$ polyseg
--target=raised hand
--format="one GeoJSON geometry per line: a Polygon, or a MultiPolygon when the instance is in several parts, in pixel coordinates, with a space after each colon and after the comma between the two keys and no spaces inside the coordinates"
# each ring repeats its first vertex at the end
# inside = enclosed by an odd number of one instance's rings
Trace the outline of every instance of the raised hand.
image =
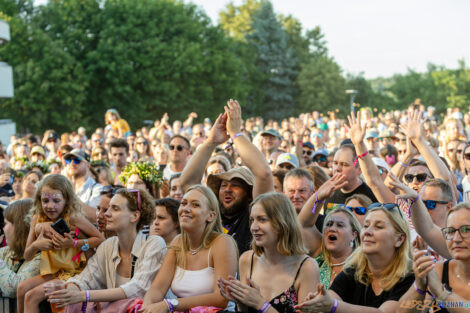
{"type": "Polygon", "coordinates": [[[427,284],[427,274],[435,268],[435,260],[433,256],[429,256],[427,250],[422,250],[414,249],[413,264],[413,269],[415,276],[415,280],[418,288],[422,290],[426,290],[427,284]]]}
{"type": "Polygon", "coordinates": [[[237,100],[234,100],[230,99],[227,103],[227,104],[224,108],[228,118],[227,119],[226,127],[228,132],[232,136],[240,132],[242,125],[241,108],[237,100]]]}
{"type": "Polygon", "coordinates": [[[350,138],[354,145],[357,145],[361,143],[364,139],[366,131],[366,125],[362,126],[361,123],[360,116],[360,112],[357,112],[357,117],[355,117],[353,112],[350,116],[348,116],[349,125],[350,126],[346,125],[345,126],[349,134],[350,138]]]}
{"type": "Polygon", "coordinates": [[[318,201],[322,201],[332,196],[334,192],[340,189],[345,186],[348,182],[346,179],[345,175],[344,175],[340,173],[336,173],[318,189],[317,193],[318,201]]]}
{"type": "Polygon", "coordinates": [[[416,110],[412,112],[408,112],[408,120],[407,124],[403,125],[400,125],[400,128],[403,133],[409,138],[413,141],[418,140],[422,140],[424,135],[424,131],[422,121],[422,112],[416,110]]]}
{"type": "Polygon", "coordinates": [[[301,119],[296,119],[294,123],[295,132],[294,134],[294,138],[295,142],[303,140],[302,139],[306,129],[304,123],[301,119]]]}
{"type": "Polygon", "coordinates": [[[229,137],[227,134],[227,130],[226,126],[227,122],[227,114],[225,113],[224,115],[220,114],[212,127],[208,135],[208,141],[214,143],[218,145],[221,144],[229,139],[229,137]]]}

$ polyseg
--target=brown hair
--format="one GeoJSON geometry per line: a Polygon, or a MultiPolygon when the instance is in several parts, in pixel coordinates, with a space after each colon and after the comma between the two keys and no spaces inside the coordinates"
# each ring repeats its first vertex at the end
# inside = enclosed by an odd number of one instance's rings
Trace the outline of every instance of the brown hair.
{"type": "MultiPolygon", "coordinates": [[[[273,227],[277,234],[277,249],[279,253],[286,256],[307,254],[308,252],[303,241],[300,224],[297,218],[297,214],[288,197],[281,193],[270,192],[257,196],[250,206],[250,211],[255,204],[259,203],[264,209],[273,227]]],[[[254,240],[252,242],[252,250],[259,256],[264,252],[264,248],[257,246],[254,240]]]]}
{"type": "Polygon", "coordinates": [[[324,183],[330,179],[329,175],[319,166],[315,164],[311,165],[306,168],[313,178],[315,191],[316,190],[318,190],[324,183]]]}
{"type": "Polygon", "coordinates": [[[128,204],[127,206],[130,211],[134,212],[139,211],[138,202],[138,193],[140,193],[140,216],[139,220],[137,224],[137,230],[141,230],[144,225],[150,225],[155,218],[155,201],[151,196],[146,190],[138,189],[131,189],[121,188],[116,191],[116,193],[122,196],[127,200],[128,204]],[[134,192],[130,190],[138,190],[138,192],[134,192]]]}
{"type": "Polygon", "coordinates": [[[12,241],[8,243],[9,248],[13,251],[13,260],[21,260],[25,258],[23,256],[29,232],[30,220],[26,218],[33,204],[33,199],[23,199],[11,202],[8,206],[5,211],[5,219],[14,225],[14,237],[12,241]]]}

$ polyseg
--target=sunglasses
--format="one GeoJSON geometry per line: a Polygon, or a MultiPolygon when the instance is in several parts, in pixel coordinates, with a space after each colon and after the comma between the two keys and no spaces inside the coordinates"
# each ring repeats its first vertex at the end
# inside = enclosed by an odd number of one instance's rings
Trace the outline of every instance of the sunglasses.
{"type": "Polygon", "coordinates": [[[305,155],[311,156],[312,155],[312,151],[310,150],[304,150],[301,152],[305,155]]]}
{"type": "Polygon", "coordinates": [[[346,206],[344,207],[352,212],[354,212],[359,215],[365,215],[367,211],[367,208],[363,207],[356,207],[346,206]]]}
{"type": "Polygon", "coordinates": [[[142,142],[136,142],[137,145],[141,145],[140,144],[144,145],[147,143],[144,141],[140,141],[142,142]]]}
{"type": "Polygon", "coordinates": [[[437,204],[447,204],[450,202],[446,201],[428,200],[423,200],[423,202],[428,210],[433,210],[435,209],[437,204]]]}
{"type": "Polygon", "coordinates": [[[465,160],[470,160],[470,153],[467,153],[465,154],[464,155],[465,160]]]}
{"type": "Polygon", "coordinates": [[[137,205],[140,213],[141,211],[141,198],[140,191],[137,189],[128,189],[129,192],[133,193],[137,193],[137,205]]]}
{"type": "Polygon", "coordinates": [[[391,210],[396,209],[403,218],[404,218],[403,214],[399,207],[396,203],[374,203],[370,205],[369,204],[368,210],[370,210],[376,208],[384,208],[388,210],[389,211],[393,211],[391,210]]]}
{"type": "Polygon", "coordinates": [[[453,239],[455,235],[456,232],[460,232],[459,233],[462,238],[466,238],[470,237],[470,225],[464,225],[460,227],[456,229],[457,228],[450,227],[442,228],[441,230],[445,239],[448,240],[448,241],[453,239]]]}
{"type": "Polygon", "coordinates": [[[428,175],[429,174],[423,173],[419,174],[415,174],[417,175],[410,174],[406,174],[404,177],[407,182],[410,183],[416,178],[419,183],[423,182],[427,179],[428,175]]]}
{"type": "Polygon", "coordinates": [[[321,157],[316,157],[312,160],[315,162],[324,162],[326,161],[326,157],[324,156],[319,156],[321,157]]]}
{"type": "Polygon", "coordinates": [[[65,159],[65,163],[68,165],[72,163],[73,162],[75,164],[80,164],[82,160],[77,158],[67,158],[69,159],[65,159]]]}
{"type": "Polygon", "coordinates": [[[115,195],[116,193],[120,188],[113,185],[108,185],[103,187],[100,193],[100,195],[115,195]]]}
{"type": "Polygon", "coordinates": [[[281,164],[277,166],[281,169],[290,170],[294,168],[295,167],[290,164],[284,163],[281,164]]]}
{"type": "Polygon", "coordinates": [[[175,150],[175,147],[177,151],[181,151],[185,148],[184,147],[180,145],[174,146],[176,145],[170,145],[169,148],[171,150],[175,150]]]}
{"type": "Polygon", "coordinates": [[[384,172],[387,173],[387,171],[386,170],[382,168],[378,168],[379,173],[381,176],[384,172]]]}

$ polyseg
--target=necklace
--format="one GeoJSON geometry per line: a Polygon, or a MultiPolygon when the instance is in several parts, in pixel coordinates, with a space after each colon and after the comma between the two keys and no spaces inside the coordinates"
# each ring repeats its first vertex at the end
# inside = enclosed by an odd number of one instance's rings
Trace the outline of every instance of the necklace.
{"type": "Polygon", "coordinates": [[[335,264],[332,264],[331,267],[341,266],[345,264],[345,261],[343,261],[343,262],[335,264]]]}
{"type": "Polygon", "coordinates": [[[193,255],[197,254],[203,247],[203,245],[200,246],[196,249],[192,250],[194,249],[189,249],[190,254],[193,255]]]}
{"type": "MultiPolygon", "coordinates": [[[[460,280],[465,283],[464,279],[459,275],[461,274],[456,274],[456,277],[460,280]]],[[[470,282],[468,282],[466,283],[469,287],[470,286],[470,282]]]]}

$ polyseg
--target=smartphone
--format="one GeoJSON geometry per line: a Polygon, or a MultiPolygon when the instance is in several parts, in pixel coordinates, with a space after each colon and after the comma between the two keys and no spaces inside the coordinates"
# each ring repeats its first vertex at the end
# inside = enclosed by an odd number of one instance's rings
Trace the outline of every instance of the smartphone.
{"type": "Polygon", "coordinates": [[[50,226],[58,233],[63,236],[64,236],[65,233],[69,233],[70,232],[70,228],[69,227],[63,218],[61,218],[50,226]]]}

